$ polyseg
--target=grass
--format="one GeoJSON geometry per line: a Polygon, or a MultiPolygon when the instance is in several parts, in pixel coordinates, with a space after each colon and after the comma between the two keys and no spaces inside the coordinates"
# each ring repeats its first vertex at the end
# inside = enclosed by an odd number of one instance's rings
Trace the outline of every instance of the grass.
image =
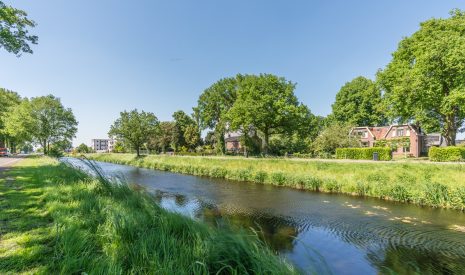
{"type": "Polygon", "coordinates": [[[0,181],[0,274],[20,273],[32,274],[172,274],[293,274],[295,270],[273,252],[251,232],[232,233],[226,229],[219,229],[206,226],[186,217],[162,210],[144,190],[136,186],[110,184],[102,180],[97,180],[54,160],[47,158],[30,158],[24,160],[7,172],[0,181]]]}
{"type": "Polygon", "coordinates": [[[131,154],[92,154],[87,157],[100,161],[122,164],[187,174],[261,183],[322,192],[344,193],[352,195],[373,197],[428,206],[449,208],[465,210],[465,164],[436,164],[432,163],[398,162],[355,162],[279,159],[261,159],[233,157],[189,157],[152,155],[138,158],[131,154]]]}

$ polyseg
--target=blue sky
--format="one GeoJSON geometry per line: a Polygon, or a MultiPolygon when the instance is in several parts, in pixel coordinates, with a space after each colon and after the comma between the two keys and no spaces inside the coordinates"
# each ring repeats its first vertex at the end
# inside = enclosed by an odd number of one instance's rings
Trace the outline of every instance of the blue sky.
{"type": "Polygon", "coordinates": [[[344,83],[359,75],[374,78],[376,71],[386,65],[401,38],[409,35],[418,29],[420,22],[433,17],[446,17],[452,8],[465,9],[465,1],[410,0],[298,1],[241,0],[231,1],[208,0],[184,1],[132,1],[88,0],[72,1],[50,0],[35,1],[21,0],[2,0],[8,4],[26,10],[39,25],[32,31],[39,36],[39,45],[34,46],[34,55],[25,54],[19,58],[0,50],[0,86],[19,92],[23,96],[31,97],[51,93],[61,98],[64,105],[72,108],[79,122],[79,130],[74,143],[89,143],[91,138],[106,137],[109,127],[122,111],[136,108],[155,113],[160,120],[169,120],[174,111],[183,110],[189,113],[203,90],[220,78],[242,73],[272,73],[297,83],[296,95],[318,115],[327,115],[330,111],[335,95],[344,83]]]}

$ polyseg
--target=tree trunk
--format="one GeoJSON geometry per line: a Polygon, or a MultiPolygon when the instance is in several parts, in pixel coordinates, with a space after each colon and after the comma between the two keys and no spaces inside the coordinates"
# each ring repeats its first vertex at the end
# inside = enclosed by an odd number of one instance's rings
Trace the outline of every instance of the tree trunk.
{"type": "Polygon", "coordinates": [[[217,134],[217,146],[219,146],[220,147],[215,150],[223,155],[225,154],[226,150],[225,140],[224,135],[225,135],[224,131],[218,131],[217,134]]]}
{"type": "Polygon", "coordinates": [[[455,114],[451,114],[453,115],[448,115],[446,118],[445,128],[444,130],[445,134],[445,138],[447,142],[447,146],[454,146],[456,145],[455,140],[456,142],[457,129],[455,121],[456,119],[455,114]]]}
{"type": "Polygon", "coordinates": [[[136,150],[137,157],[140,157],[140,147],[138,146],[137,145],[136,150]]]}
{"type": "Polygon", "coordinates": [[[48,153],[47,148],[47,142],[45,139],[42,144],[41,144],[43,148],[44,154],[45,155],[49,154],[48,153]]]}
{"type": "Polygon", "coordinates": [[[268,153],[269,138],[269,134],[268,129],[265,129],[264,134],[264,136],[263,151],[266,156],[268,153]]]}

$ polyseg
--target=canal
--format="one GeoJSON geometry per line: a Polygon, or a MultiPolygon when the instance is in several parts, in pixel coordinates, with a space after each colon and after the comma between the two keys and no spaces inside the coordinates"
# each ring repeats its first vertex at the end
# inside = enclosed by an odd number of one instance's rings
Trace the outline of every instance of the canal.
{"type": "MultiPolygon", "coordinates": [[[[362,274],[394,273],[407,274],[465,274],[465,214],[459,211],[416,206],[370,198],[353,197],[344,195],[328,194],[243,182],[237,182],[178,174],[115,164],[97,162],[107,176],[143,186],[155,196],[160,205],[167,209],[216,226],[230,226],[234,228],[253,228],[274,249],[305,273],[362,274]]],[[[80,161],[73,159],[65,159],[76,166],[84,167],[80,161]]]]}

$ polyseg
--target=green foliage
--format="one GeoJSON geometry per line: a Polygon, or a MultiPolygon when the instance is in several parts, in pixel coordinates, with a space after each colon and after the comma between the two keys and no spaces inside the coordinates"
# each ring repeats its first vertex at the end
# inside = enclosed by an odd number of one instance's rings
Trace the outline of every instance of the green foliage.
{"type": "Polygon", "coordinates": [[[103,178],[99,180],[90,178],[67,166],[47,158],[37,158],[24,160],[19,167],[11,170],[9,174],[17,179],[17,186],[21,188],[21,192],[11,192],[11,188],[1,185],[0,191],[5,194],[0,201],[1,208],[7,211],[0,211],[2,223],[2,236],[0,244],[8,249],[0,249],[0,274],[26,273],[31,274],[145,274],[149,273],[174,274],[243,274],[292,274],[296,272],[292,267],[274,253],[254,234],[247,232],[233,232],[227,228],[210,227],[184,216],[166,211],[159,206],[153,196],[149,195],[139,186],[112,183],[103,178]]]}
{"type": "Polygon", "coordinates": [[[353,126],[347,125],[342,125],[337,123],[333,123],[326,127],[318,136],[313,143],[312,146],[315,156],[326,157],[330,157],[336,153],[336,148],[357,147],[361,146],[359,140],[355,137],[348,135],[353,126]]]}
{"type": "Polygon", "coordinates": [[[59,146],[66,144],[75,136],[78,124],[71,109],[63,106],[60,100],[52,95],[48,95],[24,100],[9,112],[6,119],[6,129],[9,135],[13,136],[17,140],[28,141],[32,141],[41,145],[44,151],[47,155],[51,145],[55,144],[59,146]]]}
{"type": "Polygon", "coordinates": [[[433,161],[443,162],[448,161],[465,161],[465,147],[447,146],[449,147],[430,147],[428,155],[430,160],[433,161]]]}
{"type": "Polygon", "coordinates": [[[164,121],[159,124],[158,134],[150,137],[147,147],[152,150],[156,150],[164,154],[170,147],[175,147],[177,143],[179,136],[178,129],[176,126],[175,122],[168,121],[164,121]]]}
{"type": "Polygon", "coordinates": [[[236,99],[237,87],[237,83],[236,78],[232,77],[233,78],[224,78],[219,80],[208,88],[200,95],[196,109],[198,113],[200,125],[202,129],[212,129],[215,136],[215,146],[219,154],[220,153],[225,153],[225,143],[224,138],[226,122],[226,115],[231,107],[232,107],[236,99]]]}
{"type": "Polygon", "coordinates": [[[184,139],[188,147],[192,150],[193,150],[199,145],[201,140],[199,128],[194,124],[192,124],[187,126],[184,132],[184,139]]]}
{"type": "Polygon", "coordinates": [[[196,121],[191,117],[187,115],[184,111],[176,111],[173,115],[173,117],[176,129],[174,133],[177,133],[177,137],[174,138],[175,142],[173,148],[178,151],[180,147],[195,148],[200,142],[200,132],[197,125],[196,121]]]}
{"type": "Polygon", "coordinates": [[[388,147],[394,150],[397,150],[397,148],[403,148],[401,147],[407,148],[405,147],[410,147],[410,138],[408,137],[399,137],[401,138],[397,138],[387,139],[377,140],[375,143],[375,147],[388,147]]]}
{"type": "Polygon", "coordinates": [[[227,115],[232,130],[243,130],[252,128],[263,135],[263,152],[267,155],[270,136],[276,134],[290,134],[296,131],[311,129],[314,116],[306,106],[300,103],[294,93],[295,84],[282,77],[278,77],[270,74],[263,74],[259,75],[237,75],[238,87],[237,98],[227,115]]]}
{"type": "Polygon", "coordinates": [[[301,137],[297,134],[291,135],[276,135],[270,138],[269,151],[272,155],[280,156],[284,156],[288,154],[293,154],[297,152],[300,153],[307,153],[311,151],[311,140],[308,136],[307,138],[301,137]]]}
{"type": "Polygon", "coordinates": [[[392,160],[392,149],[385,147],[372,147],[368,148],[336,148],[336,159],[346,159],[373,160],[373,153],[378,153],[379,160],[392,160]]]}
{"type": "Polygon", "coordinates": [[[442,134],[446,139],[449,145],[454,145],[457,131],[464,125],[465,113],[465,65],[465,41],[463,37],[465,30],[465,13],[459,10],[453,10],[449,19],[431,19],[421,23],[420,29],[411,36],[403,39],[399,44],[398,49],[393,54],[393,59],[384,70],[378,73],[378,80],[385,92],[386,105],[390,118],[402,121],[412,120],[418,123],[429,133],[440,129],[442,134]]]}
{"type": "MultiPolygon", "coordinates": [[[[230,157],[196,157],[156,156],[152,155],[145,157],[142,161],[130,154],[93,154],[88,156],[96,160],[162,170],[193,175],[214,177],[223,179],[247,181],[324,192],[333,192],[415,203],[416,204],[465,210],[465,178],[463,174],[465,170],[464,165],[441,165],[432,163],[358,162],[303,160],[230,157]]],[[[379,150],[390,150],[386,146],[379,150]]]]}
{"type": "Polygon", "coordinates": [[[111,152],[116,153],[124,153],[128,152],[128,151],[123,142],[119,141],[116,141],[115,145],[114,143],[113,151],[111,152]]]}
{"type": "Polygon", "coordinates": [[[13,53],[19,57],[22,53],[31,53],[33,52],[29,44],[37,44],[38,40],[38,37],[34,35],[29,35],[29,31],[28,28],[32,28],[36,26],[35,22],[28,18],[26,12],[6,5],[0,0],[0,48],[4,48],[9,52],[13,53]]]}
{"type": "Polygon", "coordinates": [[[129,112],[125,111],[120,113],[120,118],[117,119],[111,127],[108,136],[114,136],[118,139],[120,139],[129,144],[136,150],[138,157],[140,154],[140,149],[145,143],[149,142],[151,136],[153,136],[157,134],[159,123],[157,118],[153,113],[141,111],[140,112],[136,109],[129,112]]]}
{"type": "Polygon", "coordinates": [[[0,145],[4,142],[7,143],[16,141],[13,136],[9,135],[8,131],[5,129],[6,119],[8,115],[12,110],[16,106],[21,102],[21,97],[15,92],[2,88],[0,88],[0,107],[1,105],[0,112],[0,145]]]}
{"type": "Polygon", "coordinates": [[[336,121],[343,124],[348,124],[358,126],[368,126],[383,125],[387,122],[382,109],[382,99],[381,92],[373,81],[364,77],[360,76],[346,83],[337,94],[335,103],[332,106],[333,114],[336,121]]]}
{"type": "Polygon", "coordinates": [[[93,151],[90,147],[83,143],[82,143],[77,147],[76,147],[75,151],[78,153],[91,153],[93,151]]]}

